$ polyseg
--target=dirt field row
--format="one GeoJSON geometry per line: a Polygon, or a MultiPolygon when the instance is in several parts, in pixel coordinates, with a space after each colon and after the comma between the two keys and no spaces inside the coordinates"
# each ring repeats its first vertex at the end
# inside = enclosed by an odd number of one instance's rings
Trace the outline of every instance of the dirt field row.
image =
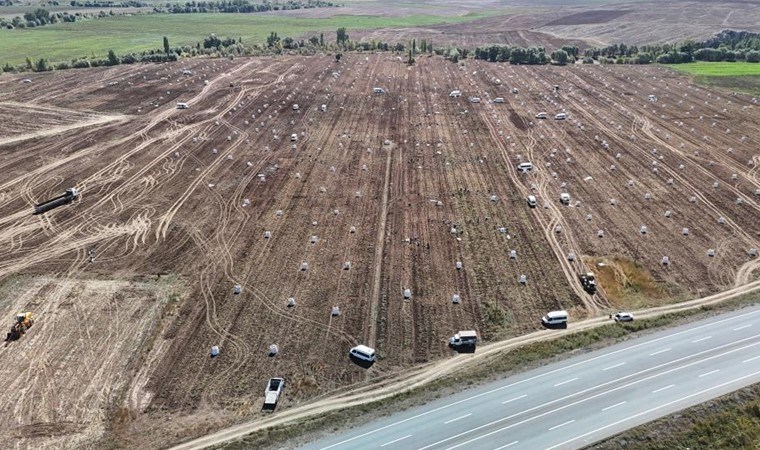
{"type": "MultiPolygon", "coordinates": [[[[719,291],[757,279],[756,260],[747,252],[759,246],[758,103],[747,96],[727,96],[689,85],[665,69],[650,67],[524,67],[473,62],[459,66],[437,58],[421,58],[413,68],[388,55],[348,55],[338,65],[332,57],[184,61],[180,64],[146,65],[33,75],[32,84],[0,77],[0,94],[22,105],[0,154],[4,176],[0,181],[0,276],[7,284],[23,274],[24,286],[5,290],[2,314],[10,322],[16,310],[33,309],[39,320],[26,337],[0,351],[3,367],[12,367],[15,353],[44,345],[49,368],[35,375],[51,382],[82,365],[101,367],[103,355],[126,364],[91,377],[58,404],[30,402],[20,411],[11,396],[0,402],[0,412],[16,425],[4,436],[17,447],[81,446],[109,442],[135,447],[162,447],[259,414],[266,379],[284,375],[289,387],[280,408],[450,355],[445,340],[459,329],[475,329],[487,342],[538,330],[538,320],[547,310],[565,308],[576,319],[606,314],[614,308],[653,306],[719,291]],[[104,324],[125,313],[123,332],[93,326],[86,338],[63,341],[78,329],[76,317],[53,314],[63,295],[87,317],[87,324],[104,324]],[[623,287],[628,295],[584,294],[577,281],[578,272],[612,270],[611,290],[623,287]],[[81,200],[40,216],[31,216],[33,205],[72,186],[82,190],[81,200]],[[33,117],[45,107],[51,124],[76,124],[93,117],[119,118],[45,137],[33,117]],[[368,371],[352,364],[345,353],[360,342],[378,349],[379,362],[368,371]],[[130,291],[128,308],[103,307],[102,301],[130,291]],[[635,275],[650,279],[654,296],[636,295],[635,275]],[[67,416],[67,405],[87,404],[90,412],[67,416]],[[530,160],[536,169],[522,174],[515,166],[530,160]],[[110,295],[93,295],[100,283],[108,283],[110,295]],[[108,395],[94,395],[103,383],[113,387],[108,395]],[[280,346],[277,357],[266,356],[270,343],[280,346]],[[61,295],[48,295],[39,287],[48,283],[61,295]],[[528,209],[527,195],[538,197],[538,208],[528,209]],[[562,191],[571,195],[570,206],[559,205],[562,191]],[[210,346],[219,345],[221,356],[209,358],[210,346]],[[448,97],[454,88],[463,90],[462,98],[448,97]],[[188,102],[189,110],[175,109],[176,102],[188,102]],[[569,120],[550,120],[562,110],[569,120]],[[31,436],[29,429],[56,429],[31,436]],[[534,119],[543,110],[551,119],[534,119]]],[[[9,369],[0,378],[9,389],[24,385],[27,376],[9,369]]]]}

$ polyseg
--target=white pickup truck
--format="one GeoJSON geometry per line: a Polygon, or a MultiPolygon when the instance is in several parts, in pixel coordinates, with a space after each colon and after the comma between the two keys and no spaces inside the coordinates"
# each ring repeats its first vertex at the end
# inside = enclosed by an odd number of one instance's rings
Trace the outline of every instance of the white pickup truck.
{"type": "Polygon", "coordinates": [[[275,408],[284,387],[285,381],[283,378],[271,378],[268,383],[267,387],[265,391],[265,398],[264,405],[263,409],[267,409],[272,410],[275,408]]]}

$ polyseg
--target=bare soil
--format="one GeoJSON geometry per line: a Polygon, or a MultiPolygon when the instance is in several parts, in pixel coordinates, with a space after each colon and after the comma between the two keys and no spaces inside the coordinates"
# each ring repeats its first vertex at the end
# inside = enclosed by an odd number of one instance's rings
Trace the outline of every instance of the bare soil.
{"type": "MultiPolygon", "coordinates": [[[[697,297],[734,295],[756,287],[758,260],[748,257],[749,248],[759,248],[760,190],[758,101],[744,95],[728,96],[688,84],[688,80],[660,67],[526,67],[473,62],[460,65],[424,56],[411,68],[389,54],[346,54],[338,65],[331,56],[185,61],[179,64],[141,65],[35,74],[31,85],[0,77],[0,92],[20,104],[15,135],[40,131],[33,126],[38,108],[62,108],[117,120],[0,144],[0,278],[20,276],[71,284],[114,283],[104,293],[129,293],[129,284],[179,275],[186,293],[159,324],[155,309],[140,307],[152,294],[132,295],[126,329],[143,326],[128,339],[80,338],[102,346],[70,363],[98,365],[104,355],[117,362],[133,351],[140,362],[105,378],[118,389],[98,397],[97,412],[69,417],[61,406],[33,403],[46,413],[14,414],[8,440],[18,447],[112,445],[137,448],[160,448],[234,424],[263,423],[262,393],[268,377],[284,376],[290,385],[273,419],[366,400],[350,390],[372,382],[388,395],[402,378],[414,387],[482,356],[452,357],[445,340],[459,329],[476,329],[486,342],[527,335],[507,345],[544,338],[537,321],[547,310],[566,309],[586,326],[627,303],[604,293],[589,297],[580,287],[576,276],[591,269],[583,260],[619,257],[638,263],[669,296],[635,306],[656,306],[697,297]],[[31,215],[33,205],[72,186],[82,189],[81,199],[40,216],[31,215]],[[368,371],[350,363],[347,349],[360,343],[375,345],[380,360],[368,371]],[[13,437],[56,426],[49,440],[13,437]],[[538,111],[569,114],[566,121],[533,119],[538,111]],[[536,168],[532,173],[518,173],[515,165],[530,159],[536,168]],[[558,203],[561,191],[572,195],[569,207],[558,203]],[[528,194],[538,196],[539,208],[527,208],[528,194]],[[278,357],[266,356],[273,342],[281,348],[278,357]],[[220,357],[208,356],[212,344],[221,347],[220,357]],[[463,90],[462,98],[448,97],[454,88],[463,90]],[[81,436],[71,441],[56,437],[65,433],[81,436]],[[188,102],[189,110],[176,109],[175,102],[188,102]],[[663,255],[671,257],[668,268],[659,264],[663,255]],[[462,303],[452,304],[451,295],[460,294],[462,303]],[[388,92],[373,96],[376,85],[388,92]]],[[[116,311],[84,287],[75,317],[46,314],[59,298],[30,287],[2,312],[10,321],[17,309],[30,308],[39,316],[38,325],[12,348],[31,350],[36,335],[53,349],[70,349],[72,337],[44,330],[72,330],[92,310],[101,324],[116,311]],[[23,300],[38,295],[39,303],[23,300]]],[[[61,390],[61,404],[86,404],[102,383],[94,375],[78,389],[61,390]]],[[[13,370],[0,377],[10,391],[25,384],[13,370]]],[[[0,402],[0,411],[12,411],[17,402],[9,396],[0,402]]]]}

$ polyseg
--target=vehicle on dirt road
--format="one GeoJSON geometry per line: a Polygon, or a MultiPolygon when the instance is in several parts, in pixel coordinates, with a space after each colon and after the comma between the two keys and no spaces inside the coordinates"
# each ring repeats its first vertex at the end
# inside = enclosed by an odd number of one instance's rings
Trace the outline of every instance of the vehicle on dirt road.
{"type": "Polygon", "coordinates": [[[10,331],[7,335],[5,341],[12,341],[17,340],[34,324],[34,320],[32,312],[24,312],[17,314],[15,323],[12,326],[10,331]]]}
{"type": "Polygon", "coordinates": [[[451,347],[474,346],[477,344],[477,335],[476,331],[472,330],[465,331],[460,331],[449,339],[449,344],[451,347]]]}
{"type": "Polygon", "coordinates": [[[567,328],[568,319],[568,315],[567,311],[563,310],[557,311],[552,311],[546,314],[541,320],[542,325],[548,328],[567,328]]]}
{"type": "Polygon", "coordinates": [[[626,312],[620,311],[619,312],[615,314],[613,318],[617,322],[630,322],[634,320],[633,316],[630,312],[626,312]]]}
{"type": "Polygon", "coordinates": [[[38,215],[44,213],[57,207],[72,202],[79,197],[79,191],[75,188],[66,189],[65,193],[59,196],[41,203],[35,205],[34,215],[38,215]]]}
{"type": "Polygon", "coordinates": [[[594,274],[590,272],[589,273],[581,274],[579,275],[579,279],[583,288],[588,294],[593,295],[596,293],[597,287],[594,274]]]}

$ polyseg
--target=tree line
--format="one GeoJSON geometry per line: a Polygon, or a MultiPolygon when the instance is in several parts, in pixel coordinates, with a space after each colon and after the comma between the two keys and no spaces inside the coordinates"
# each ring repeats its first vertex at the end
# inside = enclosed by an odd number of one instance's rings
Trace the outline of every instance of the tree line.
{"type": "Polygon", "coordinates": [[[190,1],[183,4],[179,3],[167,3],[163,6],[154,7],[153,11],[157,13],[185,14],[194,13],[253,13],[284,10],[291,10],[330,7],[338,7],[338,4],[322,0],[288,0],[285,2],[272,2],[254,3],[247,0],[222,0],[220,1],[190,1]]]}
{"type": "MultiPolygon", "coordinates": [[[[69,4],[72,7],[99,8],[135,8],[152,6],[152,4],[134,0],[118,1],[120,2],[89,0],[82,2],[75,0],[71,0],[69,4]]],[[[57,2],[53,3],[57,5],[57,2]]]]}
{"type": "Polygon", "coordinates": [[[157,63],[175,61],[181,58],[202,56],[232,58],[239,56],[255,56],[280,54],[286,52],[308,55],[320,52],[335,52],[336,60],[340,60],[343,51],[382,51],[395,52],[400,55],[408,51],[409,63],[413,63],[414,57],[423,54],[433,54],[433,44],[431,40],[413,40],[407,44],[383,42],[378,40],[373,40],[366,42],[352,42],[346,28],[337,28],[334,40],[326,39],[324,33],[311,36],[307,39],[296,40],[291,37],[280,37],[277,32],[272,32],[262,44],[244,44],[241,38],[221,38],[213,34],[193,45],[171,46],[167,37],[163,38],[162,48],[140,52],[133,52],[122,55],[118,55],[110,49],[106,58],[91,57],[75,58],[70,61],[52,62],[45,58],[41,58],[35,61],[28,57],[25,64],[14,66],[7,63],[0,69],[4,72],[45,71],[120,65],[144,62],[153,62],[157,63]]]}
{"type": "Polygon", "coordinates": [[[669,43],[639,46],[622,44],[615,44],[600,48],[592,48],[585,50],[584,55],[588,62],[598,61],[603,63],[634,64],[648,64],[654,62],[669,64],[689,63],[695,61],[737,61],[760,62],[760,34],[744,31],[725,30],[704,41],[696,41],[690,40],[680,43],[673,44],[669,43]]]}
{"type": "MultiPolygon", "coordinates": [[[[322,0],[289,0],[283,3],[266,1],[262,3],[253,3],[247,0],[221,0],[219,1],[192,1],[181,4],[166,3],[163,7],[153,7],[153,13],[168,13],[173,14],[196,13],[252,13],[283,10],[288,10],[329,7],[338,7],[338,4],[322,0]]],[[[62,12],[52,13],[43,8],[38,8],[34,11],[10,18],[0,17],[0,29],[31,28],[63,22],[74,22],[86,19],[101,18],[125,14],[121,13],[101,11],[97,13],[77,13],[62,12]]],[[[130,0],[121,2],[91,1],[80,2],[76,0],[72,0],[69,4],[73,7],[92,7],[119,8],[152,6],[151,4],[130,0]]]]}
{"type": "Polygon", "coordinates": [[[96,18],[102,18],[125,14],[123,13],[116,13],[112,11],[107,12],[103,11],[96,13],[88,13],[78,12],[74,13],[64,12],[51,13],[43,8],[38,8],[33,11],[25,13],[23,16],[16,16],[10,19],[4,17],[0,17],[0,29],[6,29],[11,30],[17,28],[21,29],[28,28],[32,28],[59,23],[70,22],[74,22],[96,18]]]}

